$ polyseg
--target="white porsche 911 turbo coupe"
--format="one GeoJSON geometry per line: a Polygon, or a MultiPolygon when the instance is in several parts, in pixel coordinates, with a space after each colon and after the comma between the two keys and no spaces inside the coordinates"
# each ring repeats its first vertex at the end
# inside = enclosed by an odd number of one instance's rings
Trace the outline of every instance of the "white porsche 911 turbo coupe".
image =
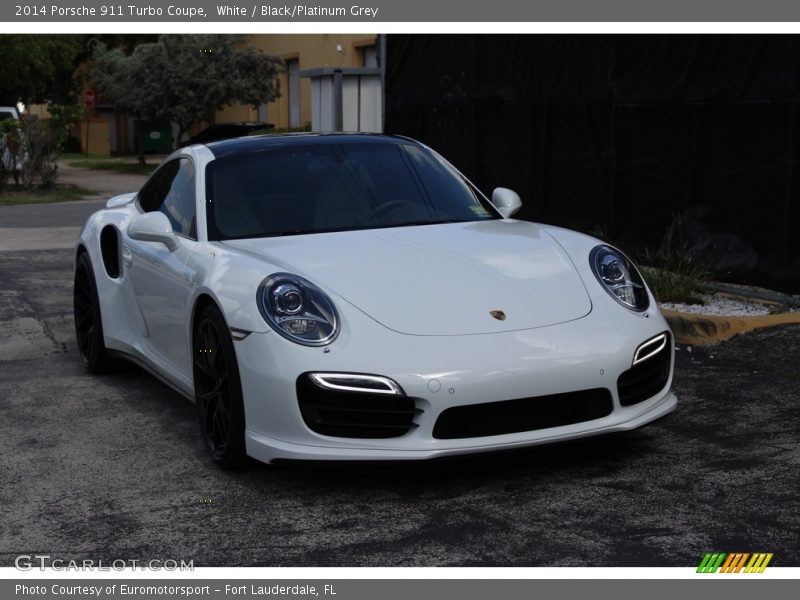
{"type": "Polygon", "coordinates": [[[514,192],[498,187],[489,200],[439,154],[409,138],[368,134],[307,134],[249,137],[181,148],[164,161],[139,192],[115,197],[86,221],[76,248],[74,307],[77,342],[91,372],[105,373],[119,356],[136,362],[197,404],[203,437],[214,460],[225,468],[239,465],[249,456],[265,462],[281,459],[418,459],[519,447],[634,429],[671,412],[678,402],[671,389],[674,351],[670,331],[637,269],[622,252],[594,238],[565,229],[511,219],[522,203],[514,192]]]}

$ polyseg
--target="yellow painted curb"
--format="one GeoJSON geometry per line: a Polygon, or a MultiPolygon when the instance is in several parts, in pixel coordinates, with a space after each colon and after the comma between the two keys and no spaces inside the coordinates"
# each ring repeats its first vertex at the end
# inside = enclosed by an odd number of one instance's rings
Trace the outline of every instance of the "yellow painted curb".
{"type": "Polygon", "coordinates": [[[800,312],[754,316],[717,316],[683,313],[667,309],[661,309],[662,313],[668,322],[678,343],[702,346],[708,346],[730,338],[738,334],[764,328],[788,324],[800,324],[800,312]]]}

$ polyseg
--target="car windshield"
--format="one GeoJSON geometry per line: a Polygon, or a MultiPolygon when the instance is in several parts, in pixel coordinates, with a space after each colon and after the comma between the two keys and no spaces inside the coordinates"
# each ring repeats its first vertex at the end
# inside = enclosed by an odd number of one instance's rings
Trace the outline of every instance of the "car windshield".
{"type": "Polygon", "coordinates": [[[206,169],[206,181],[208,236],[210,240],[273,236],[484,220],[500,218],[495,209],[452,168],[428,150],[415,144],[354,142],[289,144],[261,151],[225,156],[212,161],[206,169]]]}

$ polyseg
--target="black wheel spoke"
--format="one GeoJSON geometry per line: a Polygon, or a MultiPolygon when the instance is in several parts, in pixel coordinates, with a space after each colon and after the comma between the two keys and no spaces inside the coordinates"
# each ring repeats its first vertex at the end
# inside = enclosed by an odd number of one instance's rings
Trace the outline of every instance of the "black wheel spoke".
{"type": "Polygon", "coordinates": [[[79,292],[75,294],[75,299],[81,308],[91,308],[91,302],[90,298],[86,294],[81,291],[77,291],[79,292]]]}
{"type": "Polygon", "coordinates": [[[94,326],[92,325],[87,332],[86,337],[86,350],[85,352],[87,356],[91,355],[94,345],[94,326]]]}
{"type": "Polygon", "coordinates": [[[217,393],[213,390],[209,391],[204,392],[198,391],[196,393],[197,398],[207,403],[212,400],[216,399],[217,393]]]}
{"type": "Polygon", "coordinates": [[[204,400],[208,400],[213,398],[222,399],[226,396],[225,389],[227,375],[224,375],[217,379],[212,389],[208,390],[198,391],[197,396],[204,400]]]}
{"type": "Polygon", "coordinates": [[[215,428],[219,435],[219,442],[223,443],[227,441],[228,432],[229,426],[227,412],[221,402],[218,402],[213,416],[215,425],[215,428]]]}
{"type": "Polygon", "coordinates": [[[88,327],[93,319],[93,315],[91,311],[90,307],[86,307],[79,305],[76,313],[80,320],[82,324],[86,326],[84,328],[88,327]]]}
{"type": "Polygon", "coordinates": [[[78,337],[79,350],[85,355],[88,354],[89,341],[89,337],[88,332],[78,337]]]}
{"type": "Polygon", "coordinates": [[[214,371],[218,373],[216,362],[218,354],[218,341],[213,331],[209,329],[205,351],[208,364],[214,371]]]}
{"type": "Polygon", "coordinates": [[[199,344],[197,350],[198,356],[195,362],[196,366],[208,377],[214,379],[218,379],[220,375],[220,371],[215,362],[218,346],[216,337],[209,324],[202,328],[199,337],[199,344]]]}
{"type": "Polygon", "coordinates": [[[217,452],[223,452],[227,439],[229,424],[227,420],[227,414],[223,406],[220,402],[214,402],[209,404],[206,413],[207,424],[206,429],[209,442],[212,448],[217,452]]]}
{"type": "Polygon", "coordinates": [[[76,331],[79,338],[85,337],[90,329],[92,324],[91,319],[86,316],[79,317],[78,316],[76,320],[76,331]]]}
{"type": "Polygon", "coordinates": [[[205,375],[212,378],[216,377],[216,373],[208,365],[205,357],[202,356],[195,359],[194,363],[197,368],[205,375]]]}
{"type": "Polygon", "coordinates": [[[87,275],[83,271],[77,278],[77,282],[80,294],[86,298],[91,298],[91,292],[89,283],[87,275]]]}

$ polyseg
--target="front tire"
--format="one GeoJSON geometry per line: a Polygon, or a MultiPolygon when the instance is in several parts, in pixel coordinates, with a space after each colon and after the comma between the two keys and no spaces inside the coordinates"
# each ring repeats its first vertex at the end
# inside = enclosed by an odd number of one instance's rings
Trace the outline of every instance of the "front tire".
{"type": "Polygon", "coordinates": [[[198,410],[201,429],[205,443],[214,461],[225,469],[241,467],[246,461],[244,434],[245,425],[242,390],[234,348],[225,320],[216,306],[208,305],[201,311],[193,336],[193,366],[195,397],[198,410]]]}
{"type": "Polygon", "coordinates": [[[113,362],[105,347],[100,306],[94,274],[90,259],[87,254],[83,253],[79,257],[76,263],[73,294],[73,308],[76,338],[79,352],[88,370],[95,374],[103,374],[112,370],[113,362]]]}

